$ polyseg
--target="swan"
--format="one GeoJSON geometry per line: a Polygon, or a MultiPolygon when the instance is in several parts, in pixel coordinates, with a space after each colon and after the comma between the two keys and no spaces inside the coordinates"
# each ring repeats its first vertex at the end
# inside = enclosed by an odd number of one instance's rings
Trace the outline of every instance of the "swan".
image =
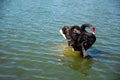
{"type": "Polygon", "coordinates": [[[88,55],[86,52],[86,50],[90,48],[94,43],[96,41],[95,32],[95,28],[90,24],[82,24],[82,26],[80,27],[76,25],[69,27],[71,26],[64,26],[60,31],[61,35],[68,41],[68,45],[73,47],[73,50],[76,51],[81,51],[83,57],[89,56],[88,55]],[[88,28],[86,27],[90,28],[92,33],[88,32],[84,29],[88,28]]]}
{"type": "Polygon", "coordinates": [[[83,56],[84,57],[85,57],[89,54],[86,53],[86,49],[87,50],[95,43],[96,39],[95,32],[95,28],[90,24],[81,24],[83,25],[79,28],[81,28],[81,32],[77,39],[76,44],[73,46],[74,50],[81,51],[83,56]],[[87,27],[91,29],[91,32],[88,32],[85,30],[87,27]]]}

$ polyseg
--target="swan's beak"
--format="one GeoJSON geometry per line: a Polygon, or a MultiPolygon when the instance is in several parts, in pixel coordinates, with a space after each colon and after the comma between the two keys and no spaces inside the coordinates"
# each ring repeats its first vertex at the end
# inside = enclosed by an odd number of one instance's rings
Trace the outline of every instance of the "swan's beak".
{"type": "Polygon", "coordinates": [[[92,28],[92,34],[96,35],[95,34],[95,28],[92,28]]]}
{"type": "Polygon", "coordinates": [[[79,29],[77,32],[79,35],[81,33],[79,29]]]}
{"type": "Polygon", "coordinates": [[[95,35],[95,32],[93,32],[91,33],[95,35]]]}
{"type": "Polygon", "coordinates": [[[60,28],[60,34],[66,39],[65,35],[64,35],[62,30],[60,28]]]}

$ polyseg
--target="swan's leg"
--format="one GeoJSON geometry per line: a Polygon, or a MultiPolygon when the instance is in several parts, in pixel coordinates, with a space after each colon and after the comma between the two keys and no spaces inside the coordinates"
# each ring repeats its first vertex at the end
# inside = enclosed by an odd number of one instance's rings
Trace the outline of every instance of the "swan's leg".
{"type": "Polygon", "coordinates": [[[84,42],[82,42],[82,49],[83,57],[85,57],[89,55],[87,54],[83,45],[84,42]]]}

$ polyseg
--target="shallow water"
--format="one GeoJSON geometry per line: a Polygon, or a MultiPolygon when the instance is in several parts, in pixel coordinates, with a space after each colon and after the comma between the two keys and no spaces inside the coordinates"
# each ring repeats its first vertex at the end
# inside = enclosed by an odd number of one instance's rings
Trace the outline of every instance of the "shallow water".
{"type": "Polygon", "coordinates": [[[0,3],[0,80],[119,80],[120,78],[120,40],[120,25],[119,27],[120,19],[120,0],[98,0],[100,1],[94,0],[36,0],[38,1],[30,0],[1,0],[0,3]],[[79,52],[73,52],[71,48],[67,46],[67,43],[61,35],[60,36],[59,30],[65,25],[71,26],[76,24],[80,25],[84,23],[89,23],[95,26],[96,30],[96,35],[97,39],[96,43],[86,52],[92,57],[90,58],[84,59],[80,56],[79,52]]]}

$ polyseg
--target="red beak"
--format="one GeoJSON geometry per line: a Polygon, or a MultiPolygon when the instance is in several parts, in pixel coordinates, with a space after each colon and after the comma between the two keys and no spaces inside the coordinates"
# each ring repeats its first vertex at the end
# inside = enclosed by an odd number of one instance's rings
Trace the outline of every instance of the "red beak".
{"type": "Polygon", "coordinates": [[[92,33],[95,34],[95,28],[92,28],[92,33]]]}

